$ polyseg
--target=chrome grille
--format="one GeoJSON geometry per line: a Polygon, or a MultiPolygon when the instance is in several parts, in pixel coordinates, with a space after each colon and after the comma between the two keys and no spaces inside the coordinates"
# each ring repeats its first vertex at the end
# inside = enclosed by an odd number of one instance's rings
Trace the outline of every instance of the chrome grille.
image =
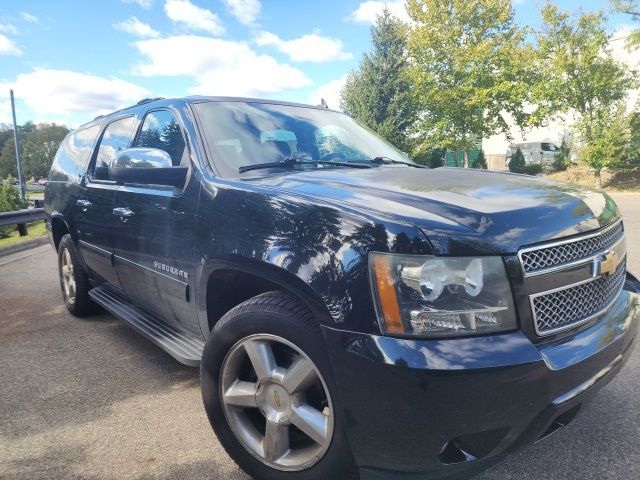
{"type": "Polygon", "coordinates": [[[618,222],[596,233],[577,239],[557,242],[548,246],[534,247],[521,250],[519,254],[525,275],[533,275],[595,256],[599,253],[608,249],[618,242],[624,236],[624,230],[622,222],[618,222]]]}
{"type": "Polygon", "coordinates": [[[591,319],[603,312],[611,305],[618,296],[623,287],[626,275],[626,256],[611,275],[600,277],[550,292],[530,296],[536,331],[540,335],[546,335],[574,327],[591,319]]]}

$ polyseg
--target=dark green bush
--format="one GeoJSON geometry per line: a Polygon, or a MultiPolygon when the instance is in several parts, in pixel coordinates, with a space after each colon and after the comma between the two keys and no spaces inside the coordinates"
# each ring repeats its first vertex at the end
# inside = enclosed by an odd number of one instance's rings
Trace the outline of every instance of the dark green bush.
{"type": "Polygon", "coordinates": [[[444,149],[439,149],[435,148],[437,149],[432,149],[427,152],[422,152],[413,157],[413,160],[417,163],[428,166],[431,168],[436,168],[444,166],[444,160],[446,152],[444,149]]]}
{"type": "Polygon", "coordinates": [[[565,171],[570,164],[570,148],[567,143],[565,138],[563,139],[559,151],[556,153],[554,163],[553,161],[552,167],[554,171],[565,171]]]}
{"type": "Polygon", "coordinates": [[[471,167],[477,169],[487,169],[487,163],[484,154],[483,150],[480,150],[478,156],[472,163],[471,167]]]}
{"type": "Polygon", "coordinates": [[[525,173],[525,169],[526,165],[524,156],[520,148],[517,148],[515,152],[512,155],[511,159],[509,163],[509,170],[514,173],[525,173]]]}
{"type": "Polygon", "coordinates": [[[524,173],[530,175],[536,175],[542,172],[543,169],[541,164],[528,164],[530,165],[525,165],[524,169],[524,173]]]}
{"type": "MultiPolygon", "coordinates": [[[[27,207],[26,203],[21,198],[18,189],[13,184],[13,180],[11,176],[9,176],[0,188],[0,212],[4,212],[16,210],[27,207]]],[[[6,226],[4,227],[0,227],[0,238],[5,238],[16,228],[13,226],[6,226]]]]}

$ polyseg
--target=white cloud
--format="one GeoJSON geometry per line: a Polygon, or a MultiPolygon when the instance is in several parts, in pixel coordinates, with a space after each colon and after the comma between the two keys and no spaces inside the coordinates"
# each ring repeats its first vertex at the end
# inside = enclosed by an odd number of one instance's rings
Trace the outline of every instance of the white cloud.
{"type": "Polygon", "coordinates": [[[20,14],[24,21],[31,23],[39,23],[39,18],[34,15],[27,12],[21,12],[20,14]]]}
{"type": "Polygon", "coordinates": [[[247,43],[192,35],[184,35],[159,39],[136,41],[135,46],[146,59],[145,63],[140,64],[134,68],[134,73],[143,76],[193,76],[197,83],[188,91],[195,94],[257,96],[275,93],[285,90],[307,86],[312,83],[303,72],[289,65],[279,63],[271,56],[259,55],[251,49],[247,43]]]}
{"type": "Polygon", "coordinates": [[[225,30],[217,14],[207,9],[201,8],[193,4],[188,0],[167,0],[165,3],[165,11],[168,17],[173,21],[181,24],[192,30],[203,31],[207,32],[213,35],[219,35],[223,34],[225,30]]]}
{"type": "Polygon", "coordinates": [[[402,21],[409,22],[410,18],[406,10],[404,0],[391,0],[387,1],[379,0],[368,0],[359,4],[359,5],[347,18],[347,20],[359,23],[366,23],[371,24],[375,23],[377,16],[381,14],[386,6],[390,13],[402,21]]]}
{"type": "Polygon", "coordinates": [[[260,0],[224,0],[234,17],[241,23],[245,25],[251,25],[255,23],[261,12],[261,5],[260,0]]]}
{"type": "Polygon", "coordinates": [[[17,34],[18,32],[17,28],[14,25],[10,24],[0,24],[0,32],[2,32],[12,34],[17,34]]]}
{"type": "Polygon", "coordinates": [[[328,82],[318,87],[309,97],[309,103],[314,104],[320,104],[323,98],[330,109],[340,110],[340,93],[345,84],[348,75],[346,74],[339,78],[328,82]]]}
{"type": "Polygon", "coordinates": [[[98,114],[109,112],[135,102],[150,94],[147,89],[115,77],[106,78],[67,70],[36,69],[29,73],[19,74],[12,84],[0,84],[0,90],[14,89],[16,94],[37,116],[50,115],[62,116],[77,114],[81,114],[92,117],[98,114]]]}
{"type": "Polygon", "coordinates": [[[124,3],[131,4],[131,3],[135,3],[139,5],[141,7],[147,9],[151,7],[154,2],[154,0],[120,0],[124,3]]]}
{"type": "Polygon", "coordinates": [[[150,25],[141,21],[135,16],[131,16],[125,21],[113,25],[114,28],[118,29],[142,38],[156,38],[160,36],[160,33],[152,28],[150,25]]]}
{"type": "Polygon", "coordinates": [[[352,58],[352,54],[344,51],[342,42],[338,39],[322,36],[316,33],[308,34],[293,40],[284,40],[272,33],[263,31],[259,33],[255,40],[258,45],[263,46],[274,46],[280,51],[288,56],[292,61],[301,62],[311,62],[318,63],[336,60],[346,60],[352,58]]]}
{"type": "Polygon", "coordinates": [[[22,50],[10,39],[4,35],[0,33],[0,55],[11,55],[18,56],[22,54],[22,50]]]}

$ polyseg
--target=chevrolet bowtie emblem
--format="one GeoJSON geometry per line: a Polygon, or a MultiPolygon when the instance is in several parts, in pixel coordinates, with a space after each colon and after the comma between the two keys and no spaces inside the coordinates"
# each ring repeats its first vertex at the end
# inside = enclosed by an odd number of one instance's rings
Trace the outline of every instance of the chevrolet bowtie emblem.
{"type": "Polygon", "coordinates": [[[619,263],[619,257],[615,251],[609,251],[598,257],[594,259],[593,270],[593,277],[602,276],[607,276],[613,273],[616,269],[619,263]]]}

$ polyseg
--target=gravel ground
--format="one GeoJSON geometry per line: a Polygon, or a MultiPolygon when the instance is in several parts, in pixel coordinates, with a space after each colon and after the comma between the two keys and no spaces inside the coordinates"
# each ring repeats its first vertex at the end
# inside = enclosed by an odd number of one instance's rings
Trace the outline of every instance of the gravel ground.
{"type": "MultiPolygon", "coordinates": [[[[0,479],[30,479],[246,479],[220,446],[209,426],[200,398],[198,370],[183,366],[118,320],[105,313],[83,320],[74,319],[66,312],[59,293],[55,256],[49,246],[0,258],[0,479]]],[[[513,456],[480,476],[478,480],[513,479],[640,479],[640,363],[640,349],[637,349],[624,369],[568,427],[547,440],[513,456]]],[[[640,194],[615,194],[624,215],[631,257],[629,267],[632,272],[640,273],[640,194]]]]}

